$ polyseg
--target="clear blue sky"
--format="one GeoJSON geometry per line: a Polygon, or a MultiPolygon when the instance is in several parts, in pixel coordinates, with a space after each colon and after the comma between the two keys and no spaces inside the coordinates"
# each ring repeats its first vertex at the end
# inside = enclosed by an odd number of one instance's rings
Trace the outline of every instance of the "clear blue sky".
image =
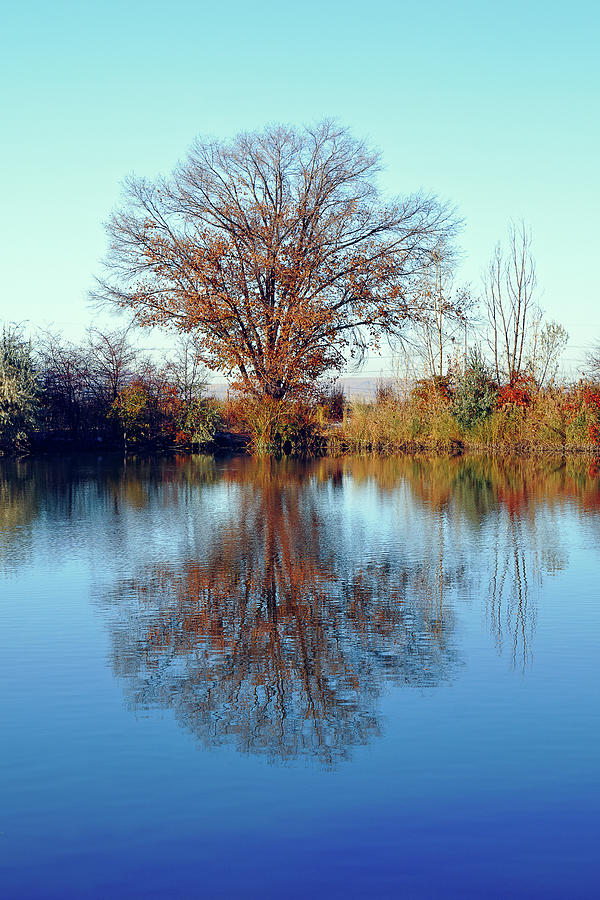
{"type": "Polygon", "coordinates": [[[119,182],[130,171],[150,176],[169,171],[197,134],[225,137],[275,121],[300,124],[332,115],[380,148],[386,165],[385,186],[397,194],[424,187],[456,203],[464,220],[462,277],[479,290],[480,273],[509,219],[523,217],[532,227],[543,306],[572,333],[568,359],[575,365],[591,342],[600,337],[600,291],[598,285],[600,14],[597,2],[381,2],[373,5],[332,2],[266,3],[142,2],[65,3],[13,3],[3,11],[1,35],[2,138],[0,145],[2,213],[0,249],[2,293],[0,319],[58,324],[76,338],[92,316],[85,298],[105,245],[102,223],[119,200],[119,182]]]}

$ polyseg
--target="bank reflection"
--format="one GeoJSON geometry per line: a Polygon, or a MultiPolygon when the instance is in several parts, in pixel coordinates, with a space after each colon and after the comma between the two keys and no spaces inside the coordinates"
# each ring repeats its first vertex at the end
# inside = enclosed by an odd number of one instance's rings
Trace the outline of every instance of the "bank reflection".
{"type": "MultiPolygon", "coordinates": [[[[566,507],[576,507],[581,518],[589,519],[595,527],[600,547],[600,480],[596,462],[585,458],[471,456],[467,457],[398,457],[380,460],[369,457],[344,462],[352,479],[377,484],[381,497],[394,492],[403,481],[409,486],[412,500],[422,505],[422,514],[429,522],[425,539],[437,540],[439,558],[447,567],[451,558],[463,557],[470,593],[484,602],[487,621],[498,652],[510,660],[512,668],[524,674],[533,659],[539,598],[543,593],[544,579],[565,570],[570,562],[565,548],[564,519],[566,507]],[[447,528],[441,528],[441,517],[445,517],[447,528]]],[[[429,547],[428,558],[435,558],[435,548],[429,547]]]]}
{"type": "MultiPolygon", "coordinates": [[[[284,759],[306,753],[330,764],[381,732],[377,700],[386,681],[421,687],[436,685],[450,674],[455,664],[453,613],[443,600],[444,561],[405,563],[397,559],[366,559],[340,551],[335,531],[327,528],[320,507],[322,488],[307,468],[251,462],[225,475],[236,488],[236,517],[210,536],[201,559],[191,555],[178,565],[156,565],[118,586],[120,618],[113,623],[115,668],[126,682],[128,698],[135,708],[172,707],[180,721],[208,746],[230,741],[242,750],[284,759]]],[[[334,489],[340,472],[332,471],[330,482],[334,489]]]]}
{"type": "Polygon", "coordinates": [[[600,548],[600,478],[587,459],[417,458],[413,457],[322,459],[302,464],[190,456],[149,459],[78,457],[74,459],[0,460],[0,574],[9,576],[39,559],[52,572],[75,560],[89,576],[113,640],[113,659],[130,703],[137,708],[173,707],[181,722],[209,746],[226,741],[246,750],[283,758],[308,753],[333,762],[381,731],[381,695],[387,682],[427,688],[453,677],[469,643],[460,626],[465,609],[487,621],[488,632],[507,665],[524,674],[535,661],[535,628],[544,615],[544,583],[569,566],[570,529],[577,523],[591,546],[600,548]]]}

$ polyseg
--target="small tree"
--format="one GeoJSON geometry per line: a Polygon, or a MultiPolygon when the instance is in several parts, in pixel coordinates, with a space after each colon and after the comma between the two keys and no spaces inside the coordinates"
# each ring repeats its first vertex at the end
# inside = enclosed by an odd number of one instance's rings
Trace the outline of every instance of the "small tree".
{"type": "Polygon", "coordinates": [[[426,374],[434,380],[441,379],[447,374],[449,357],[455,355],[457,342],[472,319],[476,302],[468,286],[455,286],[453,275],[456,260],[453,248],[442,242],[431,254],[431,262],[418,283],[417,292],[420,299],[421,315],[415,330],[419,337],[420,354],[425,364],[426,374]]]}
{"type": "Polygon", "coordinates": [[[496,391],[491,379],[491,373],[479,348],[475,347],[469,353],[464,374],[458,377],[455,383],[453,394],[452,412],[461,428],[469,429],[489,416],[495,407],[496,391]]]}
{"type": "Polygon", "coordinates": [[[53,431],[65,431],[74,438],[90,424],[86,419],[87,407],[89,403],[89,386],[88,363],[84,350],[63,338],[62,333],[48,329],[40,332],[36,335],[36,358],[39,371],[39,380],[42,394],[41,401],[44,428],[53,431]]]}
{"type": "Polygon", "coordinates": [[[115,401],[119,393],[129,382],[135,373],[139,355],[138,351],[132,346],[130,339],[130,327],[104,331],[96,327],[89,327],[88,332],[88,345],[87,349],[88,369],[90,386],[98,401],[108,407],[115,401]]]}
{"type": "Polygon", "coordinates": [[[520,377],[525,361],[526,342],[530,334],[533,316],[537,309],[533,299],[537,281],[534,261],[531,251],[531,235],[523,222],[519,225],[511,225],[508,234],[508,247],[505,251],[499,243],[495,249],[484,277],[484,286],[487,312],[490,329],[490,346],[493,356],[496,378],[499,383],[504,376],[511,383],[520,377]]]}
{"type": "Polygon", "coordinates": [[[533,327],[527,355],[526,368],[537,388],[541,390],[555,379],[559,369],[560,359],[568,341],[569,335],[565,328],[556,321],[542,322],[541,316],[533,327]]]}
{"type": "Polygon", "coordinates": [[[600,381],[600,340],[589,353],[587,359],[587,367],[590,375],[594,380],[600,381]]]}
{"type": "Polygon", "coordinates": [[[37,423],[39,388],[33,364],[31,346],[22,336],[18,328],[3,328],[0,346],[0,446],[10,449],[24,449],[37,423]]]}
{"type": "Polygon", "coordinates": [[[135,442],[148,433],[148,413],[150,400],[146,386],[139,380],[135,380],[120,391],[113,402],[108,416],[118,421],[122,429],[123,439],[125,450],[130,441],[135,442]]]}
{"type": "Polygon", "coordinates": [[[182,424],[183,437],[193,444],[203,444],[212,441],[221,421],[218,408],[215,402],[209,398],[197,398],[192,399],[184,413],[182,424]]]}
{"type": "Polygon", "coordinates": [[[184,333],[178,336],[174,352],[170,356],[166,365],[166,374],[176,390],[178,396],[186,409],[190,408],[193,402],[202,398],[207,386],[207,373],[201,361],[202,353],[202,347],[198,337],[192,334],[184,333]]]}

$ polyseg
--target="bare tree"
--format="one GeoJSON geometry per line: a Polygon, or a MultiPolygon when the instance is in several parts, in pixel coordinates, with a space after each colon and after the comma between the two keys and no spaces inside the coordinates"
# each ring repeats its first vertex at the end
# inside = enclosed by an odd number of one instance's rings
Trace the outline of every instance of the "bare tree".
{"type": "Polygon", "coordinates": [[[166,373],[177,390],[178,395],[187,407],[204,392],[207,382],[206,371],[201,361],[202,351],[198,337],[194,334],[184,333],[178,337],[174,353],[170,357],[166,367],[166,373]]]}
{"type": "Polygon", "coordinates": [[[592,378],[600,380],[600,340],[589,353],[587,357],[587,367],[592,378]]]}
{"type": "Polygon", "coordinates": [[[442,243],[431,253],[431,261],[418,285],[421,311],[415,330],[420,344],[419,351],[424,360],[427,371],[433,378],[442,378],[451,352],[456,346],[458,337],[471,320],[476,301],[467,286],[455,287],[454,280],[455,256],[451,247],[442,243]]]}
{"type": "Polygon", "coordinates": [[[203,360],[207,367],[237,376],[236,385],[257,397],[279,400],[309,390],[320,375],[341,369],[380,337],[395,335],[415,319],[413,280],[422,274],[438,241],[451,236],[456,224],[454,213],[434,197],[418,193],[388,202],[380,197],[374,180],[379,167],[379,156],[343,129],[328,121],[304,130],[276,126],[259,133],[238,135],[231,143],[197,141],[187,158],[171,177],[153,182],[135,177],[126,181],[126,204],[109,222],[110,247],[106,274],[95,297],[131,311],[139,324],[172,328],[201,335],[203,360]]]}
{"type": "Polygon", "coordinates": [[[506,251],[499,243],[495,249],[484,277],[485,300],[490,328],[490,346],[493,353],[495,371],[499,382],[504,375],[511,384],[518,378],[524,368],[524,351],[533,315],[538,311],[534,299],[537,280],[534,261],[531,251],[531,235],[523,222],[517,225],[511,224],[508,231],[508,245],[506,251]]]}
{"type": "Polygon", "coordinates": [[[103,399],[109,405],[115,400],[120,390],[128,383],[135,371],[135,365],[140,354],[132,345],[130,341],[130,326],[124,328],[104,331],[96,327],[88,328],[89,377],[92,388],[98,397],[103,399]]]}
{"type": "Polygon", "coordinates": [[[82,420],[88,391],[88,361],[82,349],[65,339],[61,332],[49,329],[39,332],[36,342],[37,350],[37,363],[40,373],[40,381],[44,397],[44,405],[46,424],[52,431],[66,429],[73,437],[77,436],[83,424],[82,420]]]}
{"type": "Polygon", "coordinates": [[[559,368],[561,356],[567,343],[569,335],[564,326],[555,321],[543,322],[542,313],[532,325],[530,339],[528,345],[526,367],[539,389],[543,388],[556,378],[559,368]]]}

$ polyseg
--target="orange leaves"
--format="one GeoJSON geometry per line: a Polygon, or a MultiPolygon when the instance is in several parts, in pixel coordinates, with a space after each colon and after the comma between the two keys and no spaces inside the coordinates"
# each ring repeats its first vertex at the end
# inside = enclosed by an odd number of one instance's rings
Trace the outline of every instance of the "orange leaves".
{"type": "Polygon", "coordinates": [[[497,399],[497,403],[498,407],[510,406],[523,408],[527,408],[531,403],[532,399],[532,395],[535,391],[535,385],[530,377],[526,376],[520,376],[507,385],[501,387],[498,392],[497,399]]]}
{"type": "Polygon", "coordinates": [[[314,133],[273,128],[262,135],[241,135],[230,144],[196,144],[186,162],[160,187],[143,180],[129,180],[129,206],[111,222],[112,253],[107,266],[113,278],[105,283],[106,297],[132,311],[140,325],[170,326],[202,334],[205,365],[228,374],[236,372],[239,383],[256,396],[297,397],[321,374],[344,367],[347,353],[360,355],[367,340],[399,331],[410,314],[405,299],[412,277],[429,261],[431,248],[452,229],[452,223],[433,198],[418,196],[385,205],[379,202],[373,181],[377,158],[348,134],[325,123],[314,133]]]}
{"type": "Polygon", "coordinates": [[[597,383],[581,382],[567,400],[566,406],[570,423],[574,422],[578,419],[582,419],[587,429],[589,439],[593,445],[600,446],[600,387],[597,383]]]}

